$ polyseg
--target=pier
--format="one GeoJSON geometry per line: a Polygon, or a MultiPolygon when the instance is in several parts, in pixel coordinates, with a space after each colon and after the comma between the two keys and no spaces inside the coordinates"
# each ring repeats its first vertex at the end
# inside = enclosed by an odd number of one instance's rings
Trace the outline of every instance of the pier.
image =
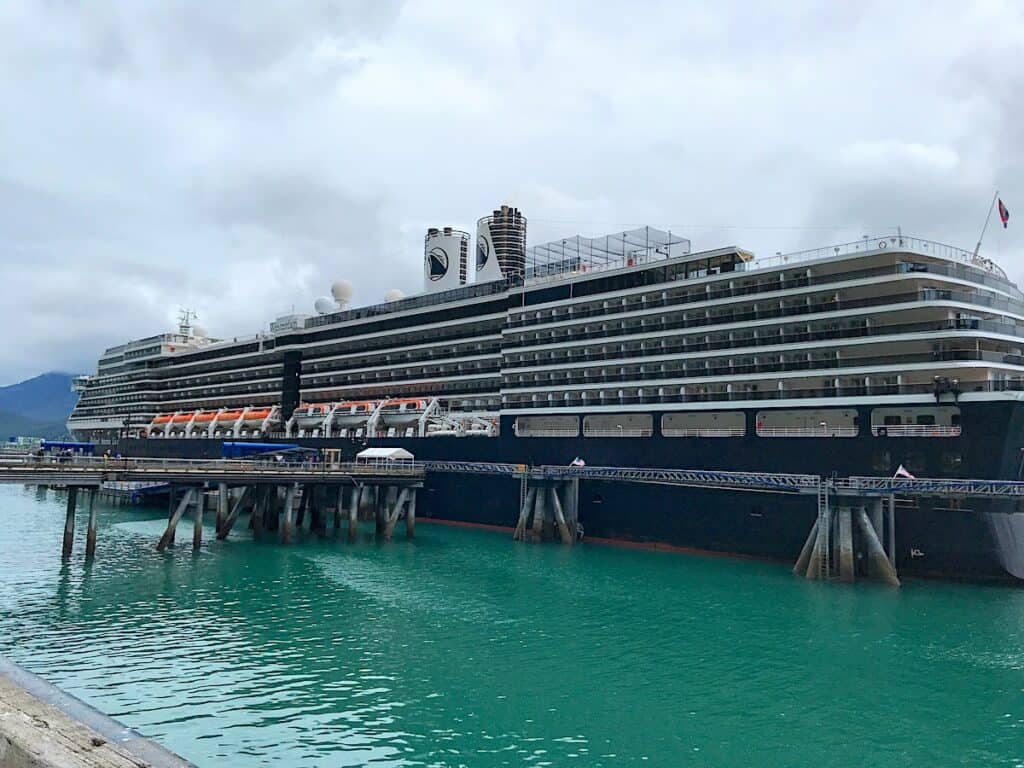
{"type": "Polygon", "coordinates": [[[75,517],[83,497],[88,517],[86,559],[95,557],[97,534],[95,499],[102,488],[167,488],[169,498],[167,526],[156,546],[161,552],[176,541],[178,523],[190,512],[193,520],[192,549],[201,549],[205,514],[214,515],[216,538],[225,540],[244,514],[255,537],[277,536],[282,544],[292,543],[297,529],[356,540],[359,520],[373,520],[378,541],[391,541],[401,521],[407,538],[415,537],[417,494],[433,473],[491,475],[519,480],[518,518],[514,522],[513,540],[534,542],[557,541],[570,546],[580,540],[579,489],[581,481],[646,483],[726,490],[803,495],[817,505],[817,514],[792,571],[810,580],[855,581],[859,562],[861,575],[899,587],[896,569],[896,497],[1024,498],[1024,481],[866,477],[824,478],[819,475],[655,468],[568,466],[530,466],[512,463],[385,461],[314,464],[243,460],[98,459],[82,457],[67,461],[0,460],[0,482],[64,487],[68,490],[62,557],[69,558],[74,550],[75,517]]]}

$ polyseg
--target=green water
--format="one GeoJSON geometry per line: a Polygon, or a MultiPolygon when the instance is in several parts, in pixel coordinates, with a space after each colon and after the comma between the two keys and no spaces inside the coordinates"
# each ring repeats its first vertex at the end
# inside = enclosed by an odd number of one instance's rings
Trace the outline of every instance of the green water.
{"type": "Polygon", "coordinates": [[[301,537],[292,547],[253,541],[243,532],[216,543],[209,529],[198,557],[191,553],[191,524],[181,526],[176,552],[155,553],[163,513],[122,507],[101,509],[98,559],[84,565],[82,519],[71,564],[59,563],[64,497],[16,487],[0,487],[0,652],[203,766],[473,766],[526,765],[619,766],[883,766],[1024,765],[1024,590],[912,581],[899,591],[863,584],[851,588],[796,580],[784,565],[590,546],[575,548],[515,544],[503,533],[420,524],[416,543],[358,544],[301,537]]]}

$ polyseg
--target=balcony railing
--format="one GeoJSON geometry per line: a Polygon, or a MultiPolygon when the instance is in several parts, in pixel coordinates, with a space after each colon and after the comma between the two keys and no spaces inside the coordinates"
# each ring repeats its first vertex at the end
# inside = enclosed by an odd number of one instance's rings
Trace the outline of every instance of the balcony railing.
{"type": "Polygon", "coordinates": [[[848,427],[833,427],[827,426],[793,427],[757,427],[756,434],[761,437],[856,437],[859,431],[856,426],[848,427]]]}
{"type": "Polygon", "coordinates": [[[665,437],[741,437],[745,435],[746,431],[744,427],[739,427],[735,428],[662,428],[662,435],[665,437]]]}
{"type": "Polygon", "coordinates": [[[961,435],[961,425],[920,425],[916,424],[886,425],[872,425],[872,434],[876,436],[903,437],[957,437],[961,435]]]}

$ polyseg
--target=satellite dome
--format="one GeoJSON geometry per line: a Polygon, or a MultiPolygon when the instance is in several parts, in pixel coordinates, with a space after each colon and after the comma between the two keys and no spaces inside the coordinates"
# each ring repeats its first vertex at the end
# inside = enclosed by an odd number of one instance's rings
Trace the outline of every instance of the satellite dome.
{"type": "Polygon", "coordinates": [[[351,300],[353,293],[353,286],[348,280],[338,280],[331,285],[331,293],[333,297],[338,303],[343,304],[351,300]]]}
{"type": "Polygon", "coordinates": [[[206,337],[207,333],[206,329],[201,326],[196,325],[192,327],[192,332],[195,337],[202,338],[206,337]]]}
{"type": "Polygon", "coordinates": [[[403,291],[397,288],[394,288],[389,290],[385,293],[384,298],[385,302],[392,302],[404,298],[405,295],[403,291]]]}
{"type": "Polygon", "coordinates": [[[315,310],[320,314],[326,314],[337,310],[338,306],[336,302],[331,299],[324,297],[315,299],[314,306],[315,310]]]}

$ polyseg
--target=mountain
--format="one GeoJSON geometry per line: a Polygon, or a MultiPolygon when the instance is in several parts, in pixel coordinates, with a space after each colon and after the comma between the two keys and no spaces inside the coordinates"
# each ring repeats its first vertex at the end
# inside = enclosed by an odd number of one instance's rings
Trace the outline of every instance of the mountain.
{"type": "Polygon", "coordinates": [[[65,423],[79,396],[71,390],[72,374],[50,372],[10,386],[0,387],[0,440],[5,440],[10,436],[31,436],[55,439],[66,435],[65,423]]]}
{"type": "Polygon", "coordinates": [[[38,422],[64,422],[77,402],[78,395],[71,390],[72,374],[50,372],[10,386],[0,387],[0,412],[23,417],[38,422]]]}
{"type": "Polygon", "coordinates": [[[47,439],[60,439],[66,437],[67,429],[64,422],[46,422],[29,419],[19,415],[0,411],[0,442],[6,441],[10,437],[24,436],[35,437],[41,437],[47,439]]]}

